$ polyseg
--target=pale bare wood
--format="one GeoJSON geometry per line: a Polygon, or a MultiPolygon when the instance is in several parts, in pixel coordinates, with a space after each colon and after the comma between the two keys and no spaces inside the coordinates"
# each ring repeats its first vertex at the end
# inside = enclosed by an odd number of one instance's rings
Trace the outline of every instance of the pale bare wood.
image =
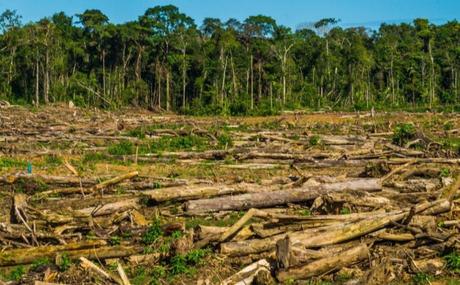
{"type": "Polygon", "coordinates": [[[270,272],[271,268],[271,267],[267,260],[266,259],[262,259],[244,268],[240,271],[232,276],[226,279],[222,282],[219,284],[224,285],[237,285],[252,284],[253,281],[256,275],[261,271],[266,271],[270,272]]]}
{"type": "Polygon", "coordinates": [[[302,266],[290,268],[285,270],[281,270],[277,272],[277,278],[279,281],[284,282],[290,279],[297,280],[302,280],[321,275],[325,273],[358,263],[368,258],[369,254],[369,250],[366,244],[363,244],[344,251],[338,254],[323,258],[312,262],[302,266]]]}
{"type": "Polygon", "coordinates": [[[64,162],[64,166],[71,172],[76,176],[79,176],[79,174],[77,170],[69,163],[67,159],[65,159],[64,162]]]}
{"type": "Polygon", "coordinates": [[[112,203],[110,203],[100,206],[87,208],[75,211],[77,213],[81,215],[87,216],[91,216],[95,217],[100,216],[109,215],[116,212],[123,212],[128,210],[137,209],[140,207],[138,203],[138,199],[130,199],[128,200],[124,200],[112,203]]]}
{"type": "Polygon", "coordinates": [[[308,186],[290,190],[285,190],[245,194],[209,199],[189,201],[185,204],[187,214],[198,214],[230,210],[244,210],[252,208],[264,208],[291,203],[295,203],[302,202],[314,199],[321,195],[333,192],[352,190],[375,191],[382,190],[379,179],[360,179],[343,182],[324,184],[312,187],[308,186]]]}
{"type": "Polygon", "coordinates": [[[238,220],[235,224],[225,231],[219,239],[220,243],[221,242],[225,241],[232,236],[242,228],[254,215],[256,210],[254,209],[250,209],[243,217],[238,220]]]}
{"type": "Polygon", "coordinates": [[[121,264],[117,262],[117,270],[119,274],[122,281],[122,285],[131,285],[131,284],[121,264]]]}
{"type": "Polygon", "coordinates": [[[0,266],[9,266],[25,264],[29,264],[40,258],[53,258],[57,254],[63,252],[69,253],[76,250],[86,249],[91,248],[95,248],[106,245],[106,242],[102,240],[97,240],[93,241],[88,241],[76,243],[70,243],[66,245],[49,246],[45,246],[29,248],[13,249],[0,252],[0,266]]]}
{"type": "Polygon", "coordinates": [[[116,185],[117,184],[125,180],[128,180],[133,178],[139,175],[139,171],[135,171],[133,172],[121,175],[105,181],[98,184],[93,187],[93,190],[101,190],[110,186],[116,185]]]}

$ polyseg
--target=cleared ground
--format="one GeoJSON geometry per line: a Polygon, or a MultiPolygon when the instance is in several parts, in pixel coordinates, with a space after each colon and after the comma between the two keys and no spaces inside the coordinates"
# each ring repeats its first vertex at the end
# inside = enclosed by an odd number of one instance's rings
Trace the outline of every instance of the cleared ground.
{"type": "Polygon", "coordinates": [[[439,282],[454,284],[460,265],[458,246],[458,189],[460,116],[453,114],[349,113],[288,114],[275,117],[229,118],[198,118],[156,114],[135,110],[113,112],[91,111],[58,106],[35,110],[12,106],[0,110],[0,247],[1,280],[32,284],[37,280],[67,284],[127,284],[119,271],[124,271],[131,284],[216,284],[228,279],[230,285],[249,277],[262,284],[279,281],[290,285],[302,279],[305,284],[386,284],[393,282],[424,284],[439,282]],[[264,259],[268,262],[242,275],[233,275],[250,264],[264,259]]]}

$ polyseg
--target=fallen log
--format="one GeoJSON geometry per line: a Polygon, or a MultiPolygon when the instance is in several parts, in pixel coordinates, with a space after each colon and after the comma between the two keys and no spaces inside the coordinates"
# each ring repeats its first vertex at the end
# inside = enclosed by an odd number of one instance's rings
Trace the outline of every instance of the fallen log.
{"type": "Polygon", "coordinates": [[[112,280],[121,285],[123,285],[123,283],[119,279],[105,271],[95,264],[86,258],[85,257],[81,257],[79,258],[80,262],[80,266],[85,269],[90,270],[97,274],[104,279],[109,280],[107,281],[112,281],[112,280]]]}
{"type": "Polygon", "coordinates": [[[91,186],[97,183],[95,179],[86,178],[82,178],[73,176],[65,177],[67,176],[54,176],[35,174],[30,174],[20,173],[13,175],[7,175],[0,178],[0,185],[10,185],[21,182],[46,184],[47,186],[60,187],[79,187],[81,186],[86,187],[91,186]]]}
{"type": "MultiPolygon", "coordinates": [[[[288,234],[294,245],[298,245],[304,248],[315,248],[334,244],[347,241],[370,233],[378,230],[394,222],[403,220],[409,213],[412,209],[405,209],[386,213],[379,211],[374,214],[367,213],[368,217],[364,218],[359,221],[346,222],[341,224],[334,224],[330,226],[308,229],[304,231],[295,232],[288,234]]],[[[220,253],[230,256],[242,256],[260,253],[276,249],[276,243],[287,235],[283,233],[263,239],[256,239],[233,242],[228,242],[220,244],[220,253]]],[[[433,208],[437,209],[438,213],[446,212],[449,208],[445,207],[446,199],[433,202],[420,204],[414,208],[414,214],[424,213],[433,208]],[[444,205],[444,207],[439,206],[444,205]]]]}
{"type": "Polygon", "coordinates": [[[77,243],[71,243],[66,245],[50,246],[44,246],[38,247],[26,248],[7,250],[0,252],[0,267],[5,266],[11,266],[25,264],[29,264],[40,258],[48,258],[53,259],[57,254],[65,252],[68,253],[75,251],[91,248],[95,248],[106,245],[106,242],[102,240],[97,240],[93,241],[88,241],[77,243]]]}
{"type": "Polygon", "coordinates": [[[78,250],[68,251],[65,252],[70,259],[77,259],[82,256],[88,259],[93,260],[103,259],[120,258],[128,257],[132,255],[140,254],[144,251],[144,247],[140,246],[117,245],[119,246],[107,246],[95,248],[82,249],[78,250]]]}
{"type": "Polygon", "coordinates": [[[276,255],[277,265],[279,269],[286,269],[304,264],[310,261],[321,259],[326,257],[335,255],[356,245],[353,243],[342,245],[324,247],[318,250],[305,249],[297,246],[293,246],[292,242],[288,235],[286,237],[278,241],[276,247],[276,255]]]}
{"type": "Polygon", "coordinates": [[[398,211],[391,213],[368,218],[356,223],[350,223],[343,225],[333,226],[329,228],[325,228],[318,232],[307,231],[290,234],[290,237],[294,245],[300,245],[305,248],[313,248],[340,243],[365,235],[378,230],[393,222],[397,222],[406,218],[406,216],[412,213],[417,214],[435,208],[444,213],[447,209],[439,206],[445,204],[446,200],[441,200],[430,203],[423,203],[409,210],[403,211],[398,211]]]}
{"type": "Polygon", "coordinates": [[[196,186],[174,187],[155,190],[146,191],[142,192],[142,195],[146,196],[152,201],[156,203],[164,202],[168,201],[184,201],[218,196],[239,194],[248,192],[248,188],[243,185],[238,185],[234,187],[229,187],[224,185],[220,186],[208,186],[198,185],[196,186]]]}
{"type": "Polygon", "coordinates": [[[219,284],[224,285],[237,285],[252,284],[253,281],[256,275],[261,271],[266,271],[270,272],[271,271],[271,267],[267,260],[266,259],[262,259],[246,267],[234,275],[228,278],[221,283],[219,284]]]}
{"type": "Polygon", "coordinates": [[[117,184],[125,180],[128,180],[134,177],[138,176],[139,173],[136,171],[134,172],[133,172],[121,175],[105,181],[98,184],[93,187],[93,190],[101,190],[110,186],[116,185],[117,184]]]}
{"type": "Polygon", "coordinates": [[[300,280],[307,279],[312,277],[317,276],[348,266],[355,264],[364,260],[368,258],[369,254],[369,249],[365,243],[361,245],[357,246],[334,255],[317,260],[303,266],[286,269],[281,270],[277,272],[277,278],[280,282],[284,282],[290,279],[295,280],[300,280]]]}
{"type": "Polygon", "coordinates": [[[226,197],[188,201],[185,205],[186,214],[199,214],[222,211],[235,210],[246,210],[252,208],[264,208],[292,203],[297,203],[315,199],[317,197],[328,193],[351,190],[374,191],[380,191],[382,187],[378,179],[358,179],[344,182],[324,184],[317,186],[308,186],[296,189],[267,192],[245,194],[226,197]]]}
{"type": "Polygon", "coordinates": [[[116,212],[123,212],[128,210],[137,209],[139,208],[138,199],[130,199],[128,200],[124,200],[99,206],[87,208],[75,211],[77,213],[84,216],[91,216],[95,217],[100,216],[109,215],[116,212]]]}

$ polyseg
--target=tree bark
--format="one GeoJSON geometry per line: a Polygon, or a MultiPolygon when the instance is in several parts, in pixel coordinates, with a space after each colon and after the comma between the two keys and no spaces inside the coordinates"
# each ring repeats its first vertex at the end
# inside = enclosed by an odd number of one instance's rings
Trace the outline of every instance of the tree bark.
{"type": "Polygon", "coordinates": [[[246,210],[252,208],[265,208],[273,206],[284,205],[288,203],[297,203],[315,199],[320,196],[331,192],[352,190],[375,191],[382,190],[379,179],[360,179],[345,182],[326,184],[314,187],[305,187],[297,189],[268,192],[245,194],[219,198],[190,201],[186,203],[185,207],[188,214],[198,214],[230,210],[246,210]]]}
{"type": "MultiPolygon", "coordinates": [[[[95,241],[88,241],[77,243],[71,243],[66,245],[52,246],[47,246],[26,248],[7,250],[0,252],[0,266],[11,266],[25,264],[29,264],[35,261],[40,258],[54,258],[57,254],[62,253],[66,253],[70,255],[73,252],[82,253],[84,249],[87,254],[88,249],[95,251],[91,248],[95,248],[106,245],[106,241],[97,240],[95,241]]],[[[99,249],[97,249],[98,257],[100,247],[99,249]]],[[[93,254],[93,258],[97,255],[93,254]]],[[[75,254],[71,256],[76,257],[75,254]]]]}
{"type": "Polygon", "coordinates": [[[282,270],[277,273],[277,277],[279,281],[284,282],[290,279],[297,280],[307,279],[312,277],[321,275],[325,273],[355,264],[364,260],[369,257],[369,248],[364,244],[358,246],[344,251],[338,254],[318,260],[300,267],[292,268],[286,270],[282,270]]]}
{"type": "Polygon", "coordinates": [[[170,75],[169,70],[166,70],[166,110],[169,111],[170,111],[170,79],[170,75]]]}
{"type": "Polygon", "coordinates": [[[244,193],[248,192],[248,189],[244,187],[229,187],[224,185],[218,186],[206,186],[199,185],[195,186],[183,186],[171,188],[167,188],[155,190],[145,191],[141,193],[146,196],[151,200],[156,203],[178,201],[184,201],[216,196],[231,195],[237,194],[244,193]]]}

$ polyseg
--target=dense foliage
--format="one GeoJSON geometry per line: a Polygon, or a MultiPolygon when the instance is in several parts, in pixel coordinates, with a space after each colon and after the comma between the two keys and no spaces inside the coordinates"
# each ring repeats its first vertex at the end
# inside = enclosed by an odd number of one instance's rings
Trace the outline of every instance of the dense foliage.
{"type": "Polygon", "coordinates": [[[98,10],[88,10],[73,18],[61,12],[37,22],[22,25],[20,16],[14,11],[7,10],[0,17],[0,98],[19,103],[38,105],[71,100],[77,105],[115,108],[126,105],[194,114],[270,114],[282,109],[311,108],[341,109],[400,108],[433,108],[439,106],[458,106],[459,98],[460,43],[460,24],[456,21],[435,25],[423,19],[417,19],[412,24],[382,25],[378,31],[369,31],[362,27],[344,29],[337,26],[336,19],[324,19],[306,28],[295,31],[277,24],[274,19],[264,16],[252,16],[242,22],[233,19],[223,22],[219,19],[207,18],[199,28],[192,19],[173,6],[158,6],[148,10],[135,21],[117,25],[110,23],[108,17],[98,10]]]}

